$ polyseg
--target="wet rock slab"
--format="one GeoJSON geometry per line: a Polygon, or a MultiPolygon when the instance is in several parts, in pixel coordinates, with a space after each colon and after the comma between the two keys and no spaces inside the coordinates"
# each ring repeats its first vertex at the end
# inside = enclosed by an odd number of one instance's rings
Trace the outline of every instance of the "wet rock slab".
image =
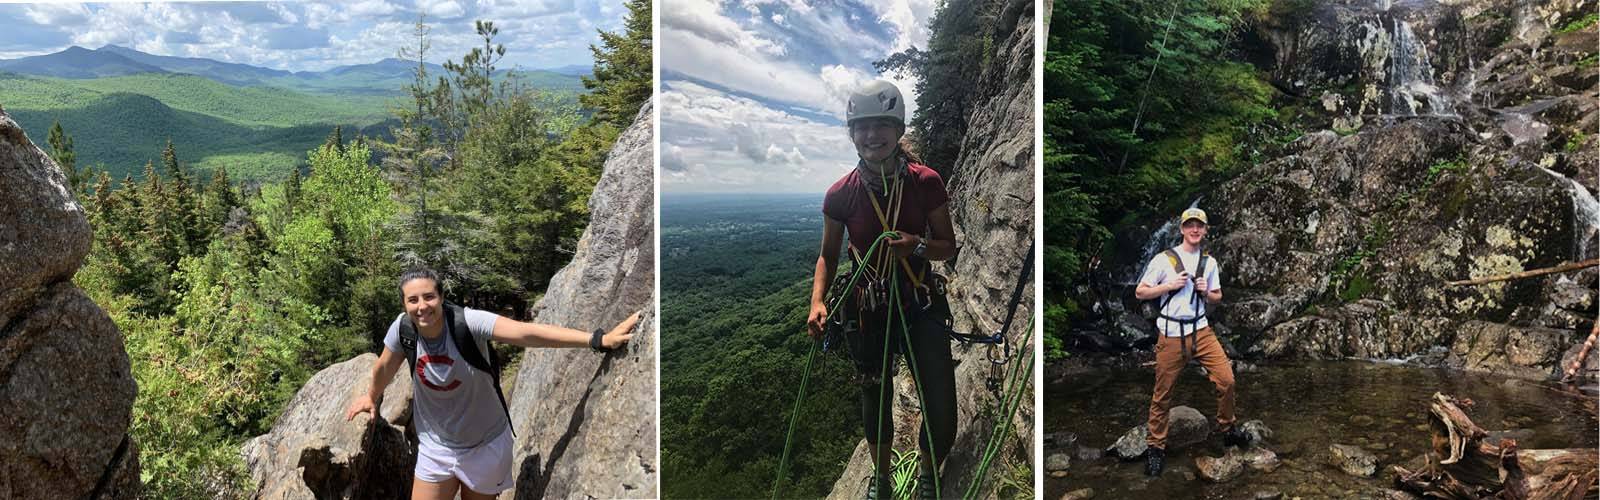
{"type": "MultiPolygon", "coordinates": [[[[1209,437],[1211,430],[1211,423],[1209,419],[1194,408],[1186,406],[1176,406],[1169,412],[1169,428],[1166,448],[1170,451],[1205,441],[1209,437]]],[[[1146,424],[1141,424],[1127,432],[1112,445],[1106,449],[1106,453],[1124,460],[1134,460],[1142,457],[1147,449],[1148,428],[1146,424]]]]}

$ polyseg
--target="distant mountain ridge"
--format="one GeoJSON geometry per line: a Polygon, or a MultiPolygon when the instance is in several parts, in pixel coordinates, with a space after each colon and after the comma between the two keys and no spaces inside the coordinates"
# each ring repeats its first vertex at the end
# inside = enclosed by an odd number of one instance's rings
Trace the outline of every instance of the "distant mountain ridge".
{"type": "MultiPolygon", "coordinates": [[[[194,57],[160,56],[117,45],[107,45],[96,50],[73,45],[59,52],[0,61],[0,71],[27,75],[74,79],[88,79],[131,75],[143,73],[173,73],[190,74],[237,86],[273,86],[318,92],[354,92],[398,91],[399,85],[411,79],[416,66],[415,62],[388,57],[377,62],[342,66],[322,71],[288,71],[194,57]]],[[[583,65],[569,65],[556,68],[517,71],[539,86],[575,90],[581,89],[581,81],[575,77],[588,75],[592,69],[583,65]]],[[[426,63],[428,74],[442,74],[446,71],[440,64],[426,63]]]]}

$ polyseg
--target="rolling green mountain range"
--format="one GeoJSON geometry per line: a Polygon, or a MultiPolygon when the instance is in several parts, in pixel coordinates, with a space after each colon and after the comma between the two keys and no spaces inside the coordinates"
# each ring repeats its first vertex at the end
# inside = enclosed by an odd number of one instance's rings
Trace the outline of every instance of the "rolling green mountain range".
{"type": "MultiPolygon", "coordinates": [[[[416,64],[393,58],[367,64],[343,66],[320,72],[293,72],[205,59],[153,55],[112,44],[95,50],[73,46],[57,53],[0,61],[0,103],[37,143],[43,144],[49,127],[58,120],[74,141],[79,166],[109,171],[114,179],[140,174],[145,161],[156,161],[169,138],[175,144],[181,162],[203,171],[225,166],[235,179],[281,180],[337,125],[368,135],[383,135],[390,106],[410,81],[416,64]]],[[[564,108],[576,108],[576,96],[584,91],[580,77],[570,66],[551,70],[517,71],[523,82],[546,93],[545,102],[564,108]]],[[[443,67],[428,64],[429,75],[445,75],[443,67]]]]}

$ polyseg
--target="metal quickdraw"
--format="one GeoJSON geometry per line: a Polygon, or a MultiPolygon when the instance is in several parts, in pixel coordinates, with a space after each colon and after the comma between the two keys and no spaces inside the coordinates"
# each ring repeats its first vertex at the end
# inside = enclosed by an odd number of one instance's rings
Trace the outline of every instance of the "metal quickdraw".
{"type": "Polygon", "coordinates": [[[995,334],[987,336],[963,333],[950,330],[950,335],[957,340],[965,344],[988,344],[986,357],[992,364],[1003,364],[1009,361],[1012,356],[1010,343],[1006,341],[1006,334],[1010,328],[1022,298],[1022,293],[1032,272],[1035,244],[1031,243],[1025,257],[1019,278],[1013,290],[1007,313],[1001,327],[995,334]],[[993,355],[997,346],[1003,349],[1003,355],[997,358],[993,355]]]}

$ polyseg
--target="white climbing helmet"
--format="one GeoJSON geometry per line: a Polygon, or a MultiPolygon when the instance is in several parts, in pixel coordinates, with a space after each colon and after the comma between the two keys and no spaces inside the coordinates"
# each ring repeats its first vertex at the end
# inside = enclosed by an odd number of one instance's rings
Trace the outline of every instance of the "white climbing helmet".
{"type": "Polygon", "coordinates": [[[848,99],[846,114],[847,124],[853,124],[856,120],[877,117],[887,117],[894,118],[900,125],[905,126],[905,101],[900,91],[893,83],[883,80],[874,80],[852,91],[848,99]]]}

